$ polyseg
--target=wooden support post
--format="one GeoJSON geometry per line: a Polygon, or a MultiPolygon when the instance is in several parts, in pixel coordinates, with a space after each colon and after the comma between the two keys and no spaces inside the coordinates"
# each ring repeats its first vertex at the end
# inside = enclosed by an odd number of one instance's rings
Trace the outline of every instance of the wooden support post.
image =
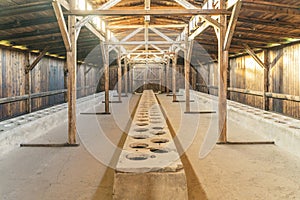
{"type": "MultiPolygon", "coordinates": [[[[68,89],[68,66],[66,62],[65,61],[64,68],[64,89],[68,89]]],[[[68,102],[68,93],[66,93],[68,92],[64,93],[64,101],[67,102],[68,102]]]]}
{"type": "MultiPolygon", "coordinates": [[[[77,59],[77,51],[76,30],[75,26],[76,22],[76,16],[69,16],[69,20],[68,18],[69,24],[69,38],[70,36],[71,47],[69,51],[67,51],[67,65],[69,74],[68,77],[68,143],[71,144],[75,144],[76,142],[76,91],[77,93],[76,86],[76,81],[77,59]]],[[[76,7],[76,2],[75,0],[71,0],[70,3],[71,9],[75,9],[76,7]]]]}
{"type": "Polygon", "coordinates": [[[185,112],[190,112],[190,65],[188,56],[189,50],[188,32],[188,27],[186,27],[185,30],[185,40],[184,57],[184,61],[185,79],[185,95],[186,107],[185,112]]]}
{"type": "Polygon", "coordinates": [[[88,73],[85,73],[87,70],[86,69],[87,67],[85,63],[84,66],[84,89],[83,87],[84,91],[84,96],[87,96],[87,86],[88,88],[87,83],[87,77],[86,77],[88,73]]]}
{"type": "MultiPolygon", "coordinates": [[[[222,142],[227,142],[227,80],[228,58],[228,51],[224,51],[224,43],[226,32],[227,23],[226,20],[226,16],[224,15],[220,15],[220,25],[221,23],[220,29],[218,33],[219,34],[218,41],[218,57],[219,79],[219,85],[218,96],[219,100],[218,105],[219,115],[219,125],[218,123],[219,129],[219,134],[220,136],[219,141],[222,142]]],[[[225,1],[226,0],[220,0],[220,9],[222,9],[226,8],[225,1]]]]}
{"type": "Polygon", "coordinates": [[[161,66],[159,70],[159,74],[160,84],[159,89],[161,93],[162,91],[162,84],[163,86],[162,77],[163,67],[161,66]]]}
{"type": "Polygon", "coordinates": [[[129,90],[132,94],[133,92],[133,87],[132,78],[133,68],[130,66],[133,64],[129,64],[129,73],[128,71],[129,75],[129,90]]]}
{"type": "Polygon", "coordinates": [[[176,94],[176,81],[177,69],[176,71],[177,63],[177,52],[174,56],[173,60],[172,61],[172,69],[173,67],[172,74],[172,88],[173,98],[173,102],[176,102],[177,101],[176,94]]]}
{"type": "Polygon", "coordinates": [[[169,89],[170,86],[170,82],[169,71],[170,59],[168,58],[166,65],[166,93],[169,94],[170,90],[169,92],[170,88],[169,89]]]}
{"type": "MultiPolygon", "coordinates": [[[[104,55],[105,63],[104,61],[105,79],[105,113],[109,114],[109,57],[108,46],[106,43],[104,46],[105,50],[104,48],[104,53],[105,57],[104,55]]],[[[109,35],[107,29],[106,30],[106,42],[110,41],[109,40],[109,35]]]]}
{"type": "Polygon", "coordinates": [[[129,95],[128,94],[128,73],[127,75],[128,71],[127,59],[125,56],[124,61],[124,84],[125,96],[129,95]]]}
{"type": "Polygon", "coordinates": [[[266,95],[269,91],[269,54],[268,50],[264,50],[264,66],[265,64],[264,73],[264,81],[263,98],[263,109],[267,111],[269,110],[269,99],[267,95],[266,95]]]}
{"type": "Polygon", "coordinates": [[[27,67],[30,66],[30,61],[31,53],[29,52],[27,53],[26,54],[26,60],[27,64],[25,66],[25,94],[29,95],[28,96],[27,103],[27,112],[30,113],[32,112],[32,105],[31,100],[32,102],[31,93],[31,70],[27,70],[27,67]]]}
{"type": "Polygon", "coordinates": [[[118,101],[121,102],[122,88],[122,72],[121,57],[121,49],[119,45],[118,50],[118,76],[117,74],[118,78],[118,101]]]}

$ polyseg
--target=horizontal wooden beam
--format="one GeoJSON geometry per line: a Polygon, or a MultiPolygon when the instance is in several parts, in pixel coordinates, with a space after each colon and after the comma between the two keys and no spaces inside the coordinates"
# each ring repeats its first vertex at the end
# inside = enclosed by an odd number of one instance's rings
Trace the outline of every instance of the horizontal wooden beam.
{"type": "Polygon", "coordinates": [[[298,96],[286,94],[273,93],[267,92],[266,95],[267,97],[272,98],[284,100],[289,100],[291,101],[300,102],[300,96],[298,96]]]}
{"type": "Polygon", "coordinates": [[[180,41],[182,42],[173,41],[175,42],[163,41],[147,41],[149,42],[143,41],[128,41],[122,42],[123,41],[119,42],[106,42],[107,45],[141,45],[139,44],[145,45],[147,43],[149,45],[168,45],[177,44],[181,44],[184,42],[180,41]]]}
{"type": "Polygon", "coordinates": [[[239,93],[252,95],[257,96],[263,97],[264,93],[265,92],[259,91],[255,91],[247,89],[235,88],[230,87],[229,89],[228,87],[228,91],[233,92],[239,93]]]}
{"type": "Polygon", "coordinates": [[[77,10],[72,10],[68,12],[65,13],[71,15],[85,16],[89,15],[110,16],[130,16],[151,15],[169,15],[167,16],[174,15],[204,15],[230,15],[231,13],[232,12],[225,10],[227,9],[172,9],[164,10],[166,9],[152,10],[144,10],[140,9],[134,10],[127,10],[124,9],[120,10],[93,10],[89,11],[77,10]]]}
{"type": "MultiPolygon", "coordinates": [[[[183,28],[187,25],[185,24],[156,24],[158,25],[152,24],[154,25],[149,25],[149,28],[163,28],[161,29],[166,28],[166,29],[169,28],[183,28]]],[[[113,29],[129,29],[144,28],[144,25],[108,25],[108,27],[106,28],[113,29]]]]}

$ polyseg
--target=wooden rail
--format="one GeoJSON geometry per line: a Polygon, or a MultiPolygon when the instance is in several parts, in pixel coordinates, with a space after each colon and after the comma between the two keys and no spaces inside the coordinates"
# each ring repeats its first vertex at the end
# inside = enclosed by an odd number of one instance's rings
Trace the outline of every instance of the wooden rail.
{"type": "MultiPolygon", "coordinates": [[[[230,92],[233,92],[250,95],[263,97],[264,95],[269,98],[285,100],[297,102],[300,102],[300,96],[296,96],[287,94],[274,93],[268,92],[265,93],[261,91],[256,91],[247,89],[233,88],[230,88],[226,89],[230,92]]],[[[199,86],[201,87],[205,87],[211,89],[218,89],[218,87],[217,86],[207,85],[200,84],[199,86]]]]}
{"type": "MultiPolygon", "coordinates": [[[[44,97],[56,95],[66,93],[67,91],[67,89],[63,89],[61,90],[57,90],[45,92],[38,93],[34,93],[30,95],[31,100],[32,99],[44,97]]],[[[29,99],[29,95],[20,95],[22,96],[9,97],[1,98],[0,101],[0,105],[3,104],[16,102],[20,101],[24,101],[29,99]]],[[[77,88],[77,91],[87,89],[94,88],[97,86],[87,86],[85,87],[77,88]]]]}

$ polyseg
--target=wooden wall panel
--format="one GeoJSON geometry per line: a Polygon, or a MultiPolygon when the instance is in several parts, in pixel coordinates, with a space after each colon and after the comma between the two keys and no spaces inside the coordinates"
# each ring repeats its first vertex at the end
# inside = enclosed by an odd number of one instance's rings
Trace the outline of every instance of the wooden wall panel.
{"type": "MultiPolygon", "coordinates": [[[[25,78],[26,52],[18,50],[4,49],[0,47],[0,98],[25,95],[25,78]]],[[[65,61],[48,57],[44,57],[31,72],[32,78],[32,85],[31,92],[36,93],[45,92],[64,89],[64,69],[65,61]]],[[[80,81],[80,87],[90,86],[90,88],[80,91],[80,97],[92,94],[95,92],[98,81],[97,73],[98,69],[93,67],[86,76],[86,83],[81,81],[84,80],[84,67],[80,66],[78,70],[78,77],[80,81]]],[[[26,113],[27,109],[26,100],[15,102],[0,105],[0,120],[2,120],[26,113]]],[[[33,111],[64,102],[64,93],[51,96],[32,99],[32,109],[33,111]]],[[[31,54],[30,62],[32,63],[38,55],[34,54],[31,54]]]]}

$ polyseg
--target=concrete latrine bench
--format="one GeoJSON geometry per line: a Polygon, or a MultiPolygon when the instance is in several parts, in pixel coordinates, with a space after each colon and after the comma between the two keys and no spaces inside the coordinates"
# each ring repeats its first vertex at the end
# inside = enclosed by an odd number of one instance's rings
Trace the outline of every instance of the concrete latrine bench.
{"type": "Polygon", "coordinates": [[[186,178],[182,163],[163,114],[152,90],[145,90],[142,95],[126,140],[116,167],[114,179],[114,190],[113,199],[117,200],[122,199],[134,200],[147,199],[155,200],[160,199],[165,200],[169,199],[176,200],[183,200],[188,199],[186,178]]]}

